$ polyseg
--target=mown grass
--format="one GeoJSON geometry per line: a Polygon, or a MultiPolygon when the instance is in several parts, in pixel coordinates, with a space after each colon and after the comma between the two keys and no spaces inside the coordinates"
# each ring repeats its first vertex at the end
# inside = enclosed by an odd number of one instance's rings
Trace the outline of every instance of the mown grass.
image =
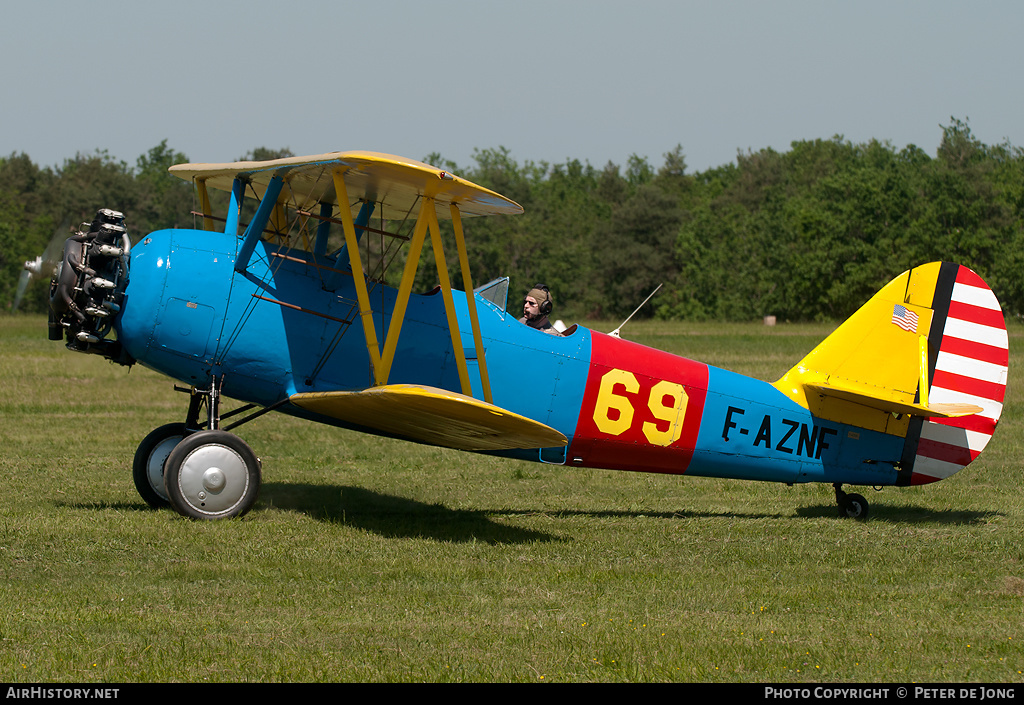
{"type": "MultiPolygon", "coordinates": [[[[377,439],[270,414],[238,430],[263,459],[264,485],[257,507],[243,519],[203,524],[147,508],[134,490],[129,470],[136,445],[153,427],[183,418],[185,400],[168,380],[140,367],[127,370],[48,341],[42,318],[0,318],[0,681],[130,682],[383,681],[1021,682],[1024,669],[1024,569],[1021,540],[1024,519],[1019,464],[1024,452],[1021,423],[1021,328],[1011,330],[1011,378],[1003,421],[988,449],[971,467],[945,482],[921,488],[866,493],[873,509],[867,523],[838,519],[831,487],[728,482],[528,464],[377,439]]],[[[775,379],[831,330],[827,325],[702,325],[631,322],[625,337],[762,378],[775,379]]]]}

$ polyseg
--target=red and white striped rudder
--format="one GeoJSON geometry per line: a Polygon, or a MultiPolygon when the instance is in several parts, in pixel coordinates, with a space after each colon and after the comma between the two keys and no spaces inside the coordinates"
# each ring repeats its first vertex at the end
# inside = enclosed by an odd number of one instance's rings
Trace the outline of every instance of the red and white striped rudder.
{"type": "Polygon", "coordinates": [[[911,468],[903,467],[904,483],[914,485],[925,484],[946,478],[959,471],[978,456],[990,440],[1001,415],[1007,379],[1008,361],[1008,337],[1002,312],[996,296],[981,278],[968,267],[943,262],[935,292],[932,324],[929,334],[929,346],[932,351],[929,398],[931,403],[964,402],[980,406],[982,411],[974,415],[951,418],[932,418],[919,421],[919,427],[911,430],[907,441],[917,440],[911,468]]]}

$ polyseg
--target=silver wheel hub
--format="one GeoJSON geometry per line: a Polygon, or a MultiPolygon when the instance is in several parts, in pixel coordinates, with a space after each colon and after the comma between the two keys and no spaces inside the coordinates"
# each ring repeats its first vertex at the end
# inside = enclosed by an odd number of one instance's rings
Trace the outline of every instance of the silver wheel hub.
{"type": "Polygon", "coordinates": [[[178,477],[178,484],[184,499],[197,511],[209,514],[218,514],[234,508],[245,497],[249,484],[249,472],[243,459],[239,454],[227,446],[215,444],[201,446],[193,451],[184,459],[178,477]]]}
{"type": "Polygon", "coordinates": [[[206,470],[203,476],[203,485],[209,492],[218,493],[223,490],[226,484],[226,477],[224,473],[220,468],[213,467],[206,470]]]}

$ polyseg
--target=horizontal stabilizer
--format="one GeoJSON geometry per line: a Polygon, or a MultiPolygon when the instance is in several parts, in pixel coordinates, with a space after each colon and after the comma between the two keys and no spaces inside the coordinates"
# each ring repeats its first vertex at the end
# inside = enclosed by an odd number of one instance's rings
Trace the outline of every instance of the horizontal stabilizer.
{"type": "Polygon", "coordinates": [[[546,425],[480,400],[458,393],[423,385],[393,384],[349,392],[345,391],[299,393],[291,396],[290,401],[301,408],[361,427],[373,429],[385,434],[428,444],[470,451],[488,451],[521,448],[561,447],[567,445],[567,438],[560,432],[546,425]]]}
{"type": "Polygon", "coordinates": [[[852,386],[843,386],[831,382],[823,384],[805,384],[807,388],[825,396],[829,396],[860,404],[875,409],[891,413],[933,418],[951,418],[972,415],[983,411],[982,407],[973,404],[952,402],[923,404],[898,400],[884,394],[886,390],[878,389],[879,393],[873,393],[867,389],[859,389],[852,386]]]}

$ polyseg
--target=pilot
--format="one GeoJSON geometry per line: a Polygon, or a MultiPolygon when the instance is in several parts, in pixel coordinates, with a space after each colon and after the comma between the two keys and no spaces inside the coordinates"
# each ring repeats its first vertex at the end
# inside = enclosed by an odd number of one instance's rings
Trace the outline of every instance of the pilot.
{"type": "Polygon", "coordinates": [[[542,284],[538,284],[530,290],[524,298],[523,311],[523,317],[518,321],[530,327],[555,336],[561,336],[560,332],[553,327],[548,318],[553,308],[552,298],[548,287],[542,284]]]}

